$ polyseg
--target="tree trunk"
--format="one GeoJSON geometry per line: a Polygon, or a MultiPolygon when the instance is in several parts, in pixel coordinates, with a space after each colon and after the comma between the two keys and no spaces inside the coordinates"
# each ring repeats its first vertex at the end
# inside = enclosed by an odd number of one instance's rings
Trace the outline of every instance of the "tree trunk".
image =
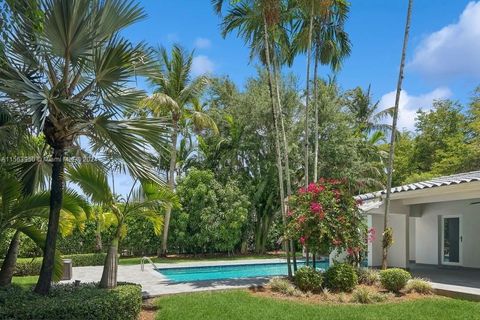
{"type": "Polygon", "coordinates": [[[319,116],[318,103],[318,60],[319,60],[318,53],[319,48],[317,46],[315,59],[314,64],[314,91],[313,95],[314,99],[314,107],[315,117],[314,122],[315,120],[314,131],[315,142],[314,149],[314,164],[313,181],[316,182],[318,181],[318,171],[319,149],[319,123],[318,114],[319,116]]]}
{"type": "Polygon", "coordinates": [[[0,288],[11,284],[13,276],[15,269],[18,253],[20,244],[20,232],[16,231],[10,243],[8,251],[6,256],[3,262],[0,272],[0,288]]]}
{"type": "Polygon", "coordinates": [[[49,292],[51,285],[54,267],[54,263],[57,237],[58,233],[60,213],[63,201],[64,179],[64,148],[54,148],[53,155],[52,175],[50,197],[50,209],[47,233],[45,243],[43,259],[41,268],[39,278],[34,291],[39,294],[45,295],[49,292]]]}
{"type": "MultiPolygon", "coordinates": [[[[385,238],[385,233],[388,227],[388,217],[390,202],[390,197],[392,185],[393,167],[394,163],[395,135],[397,126],[399,103],[404,73],[405,59],[408,40],[410,26],[411,14],[413,0],[409,0],[408,5],[407,14],[404,37],[401,57],[398,80],[397,84],[395,102],[390,143],[389,150],[389,154],[387,170],[387,182],[385,202],[384,223],[384,236],[385,238]]],[[[387,269],[387,262],[389,245],[384,240],[383,243],[382,269],[387,269]]]]}
{"type": "MultiPolygon", "coordinates": [[[[270,93],[272,112],[274,122],[275,140],[275,144],[277,163],[277,167],[279,183],[280,202],[280,206],[283,222],[286,226],[286,213],[284,205],[284,201],[285,197],[284,190],[283,171],[279,132],[278,123],[278,108],[276,108],[275,103],[273,88],[274,81],[272,75],[272,67],[270,59],[270,51],[269,44],[268,27],[266,18],[265,11],[263,15],[264,29],[264,35],[265,53],[270,93]]],[[[284,249],[287,253],[288,249],[288,244],[287,240],[284,240],[284,249]]],[[[288,276],[291,277],[291,270],[292,269],[288,268],[288,276]]],[[[288,266],[291,264],[287,262],[288,266]]]]}
{"type": "Polygon", "coordinates": [[[306,93],[305,116],[305,160],[304,158],[305,166],[305,176],[304,180],[305,184],[305,187],[307,187],[309,182],[309,128],[308,121],[309,115],[310,93],[310,75],[311,53],[311,49],[313,26],[313,17],[314,3],[315,2],[311,1],[311,6],[309,28],[308,40],[307,49],[307,58],[306,81],[306,93]]]}
{"type": "MultiPolygon", "coordinates": [[[[174,114],[173,119],[173,130],[171,140],[172,145],[170,161],[169,171],[168,186],[173,192],[175,188],[175,172],[177,151],[176,147],[177,143],[178,133],[178,116],[174,114]]],[[[169,204],[166,209],[164,221],[164,227],[163,231],[161,249],[160,256],[166,256],[168,248],[168,235],[171,213],[172,208],[169,204]]]]}
{"type": "MultiPolygon", "coordinates": [[[[113,239],[111,243],[106,257],[102,274],[99,287],[107,289],[115,288],[117,285],[118,261],[118,256],[119,234],[118,230],[117,233],[113,239]]],[[[120,230],[121,226],[120,224],[116,227],[120,230]]]]}

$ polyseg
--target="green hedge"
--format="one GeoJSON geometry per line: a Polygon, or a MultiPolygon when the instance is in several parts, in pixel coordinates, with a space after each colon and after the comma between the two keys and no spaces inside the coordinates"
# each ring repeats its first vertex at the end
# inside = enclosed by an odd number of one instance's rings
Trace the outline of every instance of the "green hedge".
{"type": "MultiPolygon", "coordinates": [[[[36,258],[18,258],[14,275],[17,276],[31,276],[39,274],[42,262],[41,256],[36,258]]],[[[74,267],[85,266],[94,266],[103,265],[105,260],[106,254],[104,253],[93,253],[91,254],[80,254],[64,255],[63,258],[66,259],[71,259],[74,267]]]]}
{"type": "Polygon", "coordinates": [[[100,289],[94,284],[83,284],[77,287],[71,284],[67,285],[58,285],[53,287],[50,294],[46,296],[41,296],[34,293],[28,289],[23,289],[17,286],[13,286],[0,290],[0,319],[13,319],[20,320],[35,319],[39,320],[46,319],[55,319],[59,320],[63,319],[76,320],[91,319],[114,320],[124,320],[137,319],[140,313],[142,301],[141,292],[141,286],[132,284],[120,284],[117,288],[112,290],[100,289]]]}

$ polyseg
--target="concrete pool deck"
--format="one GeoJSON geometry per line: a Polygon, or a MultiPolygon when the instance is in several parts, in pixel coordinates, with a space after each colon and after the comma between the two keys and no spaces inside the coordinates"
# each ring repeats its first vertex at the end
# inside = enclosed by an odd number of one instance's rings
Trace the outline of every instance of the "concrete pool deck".
{"type": "MultiPolygon", "coordinates": [[[[136,283],[141,285],[144,298],[148,298],[162,295],[202,291],[232,289],[249,287],[253,285],[261,285],[267,283],[270,278],[266,277],[214,280],[176,283],[169,281],[165,276],[154,270],[152,264],[146,263],[142,272],[141,265],[119,265],[117,279],[120,282],[127,282],[136,283]]],[[[184,263],[161,263],[155,264],[157,268],[172,268],[200,266],[227,265],[238,265],[268,263],[276,263],[287,262],[283,259],[250,259],[248,260],[222,261],[188,262],[184,263]]],[[[74,267],[72,280],[63,282],[73,282],[76,280],[83,282],[98,282],[102,274],[103,266],[91,266],[87,267],[74,267]]]]}

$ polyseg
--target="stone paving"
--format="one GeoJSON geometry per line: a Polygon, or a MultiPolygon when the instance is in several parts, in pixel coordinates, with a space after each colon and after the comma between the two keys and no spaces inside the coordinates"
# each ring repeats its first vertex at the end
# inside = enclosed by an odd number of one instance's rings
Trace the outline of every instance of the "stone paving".
{"type": "MultiPolygon", "coordinates": [[[[148,262],[144,267],[144,271],[141,270],[141,265],[120,265],[118,271],[118,276],[117,280],[123,282],[129,282],[141,284],[144,298],[170,294],[201,291],[231,289],[248,287],[254,285],[262,285],[269,281],[268,277],[233,279],[215,280],[191,282],[177,283],[172,282],[155,270],[148,262]]],[[[281,259],[258,259],[254,260],[218,261],[180,263],[170,264],[160,263],[156,264],[156,268],[174,268],[190,266],[229,265],[285,262],[281,259]]],[[[83,282],[98,282],[101,277],[103,266],[91,266],[89,267],[73,267],[73,273],[72,280],[64,282],[73,282],[76,280],[83,282]]]]}

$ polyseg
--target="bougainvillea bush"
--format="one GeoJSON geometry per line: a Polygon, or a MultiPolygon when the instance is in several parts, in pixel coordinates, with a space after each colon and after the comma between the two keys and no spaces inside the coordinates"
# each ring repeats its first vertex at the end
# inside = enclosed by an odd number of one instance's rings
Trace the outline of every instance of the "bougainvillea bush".
{"type": "Polygon", "coordinates": [[[317,183],[312,183],[306,188],[300,188],[294,196],[290,196],[287,215],[288,221],[286,232],[286,237],[297,241],[312,251],[327,253],[335,249],[347,252],[351,261],[358,264],[363,258],[366,251],[367,240],[371,241],[374,235],[374,230],[368,230],[365,219],[359,208],[360,203],[356,202],[349,191],[347,180],[325,179],[321,178],[317,183]]]}

